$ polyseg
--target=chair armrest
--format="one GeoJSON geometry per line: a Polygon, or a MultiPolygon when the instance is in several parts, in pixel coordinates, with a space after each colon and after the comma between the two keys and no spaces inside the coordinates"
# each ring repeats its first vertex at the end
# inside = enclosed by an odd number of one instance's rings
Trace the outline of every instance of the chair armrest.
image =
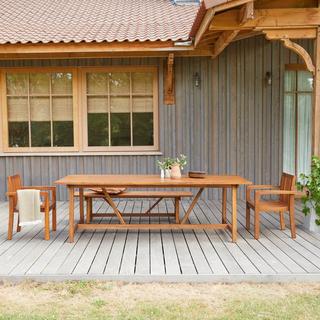
{"type": "Polygon", "coordinates": [[[56,187],[54,186],[24,186],[20,188],[23,189],[33,189],[43,191],[51,191],[52,195],[52,200],[55,204],[56,200],[56,187]]]}
{"type": "Polygon", "coordinates": [[[259,196],[266,195],[296,195],[297,193],[298,192],[291,190],[293,191],[287,190],[264,190],[260,191],[261,190],[257,191],[256,192],[255,194],[259,196]]]}
{"type": "Polygon", "coordinates": [[[250,185],[246,187],[248,188],[247,189],[251,190],[262,189],[279,189],[280,187],[281,186],[269,185],[250,185]]]}
{"type": "Polygon", "coordinates": [[[296,191],[282,190],[259,190],[255,192],[255,199],[254,197],[255,206],[257,207],[261,199],[261,196],[266,195],[289,195],[290,198],[289,201],[294,201],[295,196],[297,192],[296,191]]]}
{"type": "Polygon", "coordinates": [[[254,191],[258,189],[268,189],[273,190],[281,188],[279,186],[271,185],[248,185],[246,189],[246,201],[250,201],[251,194],[251,191],[254,191]]]}
{"type": "MultiPolygon", "coordinates": [[[[10,206],[14,207],[13,208],[13,211],[16,206],[17,196],[17,192],[6,192],[6,196],[9,197],[10,206]]],[[[47,191],[40,191],[40,197],[43,197],[44,200],[44,204],[46,207],[49,206],[50,201],[49,196],[49,192],[47,191]]]]}
{"type": "Polygon", "coordinates": [[[56,187],[54,186],[22,186],[21,189],[34,189],[39,190],[52,191],[56,191],[56,187]]]}
{"type": "Polygon", "coordinates": [[[18,194],[15,192],[6,192],[6,196],[9,197],[14,197],[18,194]]]}

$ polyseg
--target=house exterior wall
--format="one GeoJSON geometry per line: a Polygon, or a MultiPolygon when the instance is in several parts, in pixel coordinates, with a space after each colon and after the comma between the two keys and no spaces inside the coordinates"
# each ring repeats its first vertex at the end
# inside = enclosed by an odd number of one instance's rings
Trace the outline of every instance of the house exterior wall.
{"type": "MultiPolygon", "coordinates": [[[[159,120],[160,150],[164,155],[110,155],[38,156],[0,155],[0,200],[5,199],[6,183],[6,176],[20,172],[26,185],[50,184],[59,178],[68,174],[84,173],[105,174],[111,173],[116,174],[157,174],[156,160],[164,156],[173,156],[183,153],[189,157],[189,166],[185,169],[204,170],[212,174],[239,174],[256,183],[277,184],[282,170],[282,132],[283,78],[285,63],[299,63],[297,56],[283,48],[279,42],[268,42],[262,36],[232,43],[216,60],[205,57],[175,58],[176,106],[167,106],[163,105],[163,67],[165,60],[161,58],[40,60],[30,60],[0,61],[0,67],[45,66],[92,66],[115,65],[156,65],[159,69],[159,120]],[[272,75],[272,85],[265,84],[265,75],[268,70],[272,75]],[[197,71],[201,78],[200,87],[194,86],[194,76],[197,71]]],[[[204,198],[218,198],[219,192],[212,190],[204,194],[204,198]]],[[[62,186],[58,193],[59,200],[66,199],[66,191],[62,186]]],[[[310,53],[312,49],[312,41],[303,41],[302,44],[310,53]]],[[[240,191],[242,197],[245,191],[240,191]]]]}

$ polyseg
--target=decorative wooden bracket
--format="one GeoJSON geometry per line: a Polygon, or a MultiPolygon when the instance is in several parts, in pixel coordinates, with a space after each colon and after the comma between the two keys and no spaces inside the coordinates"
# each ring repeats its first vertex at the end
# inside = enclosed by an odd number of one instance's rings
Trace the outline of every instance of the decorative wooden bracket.
{"type": "Polygon", "coordinates": [[[239,12],[239,25],[243,25],[244,24],[249,20],[255,19],[254,18],[254,2],[252,1],[244,4],[241,8],[239,12]]]}
{"type": "Polygon", "coordinates": [[[287,38],[284,38],[280,39],[283,43],[285,47],[293,51],[301,57],[305,63],[308,70],[309,71],[314,75],[315,73],[315,67],[311,58],[308,52],[301,46],[287,38]]]}
{"type": "Polygon", "coordinates": [[[165,82],[164,89],[165,87],[164,98],[164,104],[169,105],[174,105],[175,103],[175,94],[174,75],[174,54],[170,53],[168,57],[168,58],[165,70],[165,82]]]}
{"type": "Polygon", "coordinates": [[[237,35],[239,32],[239,30],[235,30],[231,31],[224,31],[217,40],[214,45],[213,50],[212,58],[214,58],[218,56],[230,43],[237,35]]]}

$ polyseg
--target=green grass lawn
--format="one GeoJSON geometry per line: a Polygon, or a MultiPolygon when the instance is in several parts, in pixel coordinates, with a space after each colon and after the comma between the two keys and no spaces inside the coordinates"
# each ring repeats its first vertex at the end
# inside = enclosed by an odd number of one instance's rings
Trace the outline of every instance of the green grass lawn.
{"type": "Polygon", "coordinates": [[[7,283],[0,285],[0,320],[32,319],[36,320],[49,319],[104,319],[127,320],[154,319],[161,320],[186,319],[195,320],[218,319],[232,320],[253,319],[279,319],[283,320],[320,319],[320,284],[236,284],[232,285],[220,284],[161,284],[157,283],[143,284],[130,284],[110,282],[81,282],[47,283],[24,282],[16,285],[7,283]]]}

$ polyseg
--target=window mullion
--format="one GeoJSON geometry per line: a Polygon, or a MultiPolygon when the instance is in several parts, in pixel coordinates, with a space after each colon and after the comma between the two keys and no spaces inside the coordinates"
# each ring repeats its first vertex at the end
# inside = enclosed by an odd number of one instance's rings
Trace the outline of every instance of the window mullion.
{"type": "Polygon", "coordinates": [[[108,115],[108,134],[109,148],[111,145],[111,105],[110,88],[110,73],[108,73],[107,89],[108,101],[108,111],[107,109],[108,115]]]}
{"type": "Polygon", "coordinates": [[[53,147],[53,114],[52,97],[52,74],[50,73],[49,90],[49,100],[50,116],[50,126],[51,142],[51,147],[53,147]]]}
{"type": "Polygon", "coordinates": [[[29,138],[29,148],[33,147],[32,146],[31,131],[31,114],[30,97],[30,73],[28,73],[27,82],[27,91],[28,95],[27,99],[28,107],[28,122],[29,138]]]}
{"type": "Polygon", "coordinates": [[[133,146],[133,113],[132,115],[133,109],[133,105],[132,88],[132,72],[130,72],[129,84],[130,86],[130,96],[129,100],[130,106],[130,145],[133,146]]]}

